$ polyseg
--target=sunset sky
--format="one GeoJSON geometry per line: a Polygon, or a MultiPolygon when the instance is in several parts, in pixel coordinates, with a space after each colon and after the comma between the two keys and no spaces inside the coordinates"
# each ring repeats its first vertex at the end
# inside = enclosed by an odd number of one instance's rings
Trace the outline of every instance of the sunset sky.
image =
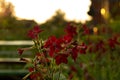
{"type": "Polygon", "coordinates": [[[89,7],[91,3],[90,0],[7,0],[5,1],[11,2],[14,6],[15,12],[17,17],[20,18],[28,19],[32,19],[39,23],[43,23],[44,22],[48,19],[52,17],[51,16],[55,14],[56,10],[60,9],[61,10],[64,12],[65,12],[66,16],[65,14],[65,19],[70,20],[74,20],[78,22],[86,22],[84,21],[92,19],[89,17],[91,16],[88,16],[87,12],[89,11],[89,7]]]}

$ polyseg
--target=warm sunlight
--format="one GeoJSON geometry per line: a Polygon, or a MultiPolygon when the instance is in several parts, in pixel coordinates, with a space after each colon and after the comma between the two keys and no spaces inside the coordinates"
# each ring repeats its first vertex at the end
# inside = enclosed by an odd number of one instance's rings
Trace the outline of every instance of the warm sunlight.
{"type": "Polygon", "coordinates": [[[18,18],[33,19],[39,23],[43,23],[44,22],[48,19],[53,15],[54,15],[55,11],[59,9],[61,9],[64,13],[65,11],[66,16],[64,17],[68,20],[74,20],[78,22],[78,21],[81,22],[85,22],[86,20],[90,20],[91,18],[92,17],[88,16],[87,12],[89,11],[89,7],[91,3],[90,0],[5,0],[11,2],[12,2],[14,6],[15,10],[15,13],[18,18]]]}

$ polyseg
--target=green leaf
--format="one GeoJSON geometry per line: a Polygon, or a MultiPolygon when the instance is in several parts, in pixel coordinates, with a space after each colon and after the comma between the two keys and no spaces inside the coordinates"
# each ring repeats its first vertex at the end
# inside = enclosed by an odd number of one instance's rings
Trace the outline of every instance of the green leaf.
{"type": "Polygon", "coordinates": [[[53,75],[54,77],[53,76],[54,80],[66,80],[68,79],[61,73],[61,74],[58,72],[57,72],[53,75]],[[59,78],[60,79],[58,79],[58,78],[59,78]]]}

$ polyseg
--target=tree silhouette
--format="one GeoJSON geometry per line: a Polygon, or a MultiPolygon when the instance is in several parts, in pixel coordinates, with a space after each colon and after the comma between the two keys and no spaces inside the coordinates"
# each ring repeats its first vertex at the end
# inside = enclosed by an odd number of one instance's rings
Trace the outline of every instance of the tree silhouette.
{"type": "Polygon", "coordinates": [[[13,7],[12,3],[8,2],[5,2],[5,0],[0,0],[0,17],[7,17],[14,16],[14,5],[13,7]]]}

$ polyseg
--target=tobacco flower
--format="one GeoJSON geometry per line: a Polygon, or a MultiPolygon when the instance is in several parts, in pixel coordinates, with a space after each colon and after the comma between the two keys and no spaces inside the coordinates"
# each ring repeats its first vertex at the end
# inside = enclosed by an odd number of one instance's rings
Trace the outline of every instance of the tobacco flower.
{"type": "Polygon", "coordinates": [[[65,44],[71,42],[72,40],[72,36],[69,34],[67,34],[63,36],[62,39],[65,44]]]}
{"type": "Polygon", "coordinates": [[[24,49],[20,48],[18,49],[17,50],[20,56],[21,54],[22,56],[24,49]]]}
{"type": "Polygon", "coordinates": [[[113,49],[114,49],[116,44],[118,44],[119,46],[120,42],[118,42],[118,36],[115,36],[111,38],[108,40],[108,45],[113,49]]]}
{"type": "Polygon", "coordinates": [[[106,51],[105,47],[105,43],[101,40],[96,44],[95,48],[97,53],[97,51],[100,51],[105,52],[106,51]]]}
{"type": "Polygon", "coordinates": [[[62,44],[61,46],[62,42],[61,39],[58,39],[54,36],[49,37],[48,39],[45,43],[44,48],[47,48],[49,51],[49,55],[52,57],[55,55],[53,54],[59,52],[62,48],[62,44]]]}
{"type": "Polygon", "coordinates": [[[82,26],[84,31],[83,34],[88,35],[90,34],[90,32],[89,28],[85,25],[82,26]]]}
{"type": "Polygon", "coordinates": [[[80,44],[82,45],[78,45],[78,47],[80,54],[85,54],[87,49],[87,45],[85,45],[85,43],[80,44]]]}
{"type": "Polygon", "coordinates": [[[68,54],[58,54],[55,58],[56,64],[58,65],[62,63],[63,63],[67,64],[68,60],[67,61],[68,54]]]}
{"type": "Polygon", "coordinates": [[[69,33],[71,36],[72,37],[77,34],[76,29],[77,28],[71,25],[70,26],[70,22],[65,29],[65,33],[66,31],[68,35],[69,33]]]}
{"type": "Polygon", "coordinates": [[[71,55],[74,60],[75,62],[78,55],[78,51],[79,51],[77,47],[78,46],[76,46],[72,48],[72,53],[71,51],[72,54],[71,55]]]}
{"type": "Polygon", "coordinates": [[[33,39],[36,39],[38,37],[39,33],[43,31],[43,30],[40,29],[39,26],[34,26],[33,29],[29,30],[28,34],[28,38],[29,37],[33,39]]]}

